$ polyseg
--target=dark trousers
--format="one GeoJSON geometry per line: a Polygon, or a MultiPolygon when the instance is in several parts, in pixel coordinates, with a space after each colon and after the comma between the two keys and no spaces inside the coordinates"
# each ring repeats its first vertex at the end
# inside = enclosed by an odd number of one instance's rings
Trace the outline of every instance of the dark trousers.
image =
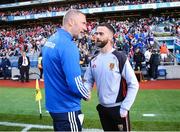
{"type": "Polygon", "coordinates": [[[9,78],[10,80],[11,76],[11,70],[8,69],[8,67],[4,67],[6,68],[3,68],[3,73],[4,79],[5,79],[9,78]]]}
{"type": "Polygon", "coordinates": [[[79,111],[70,112],[62,113],[51,113],[50,111],[50,114],[53,120],[53,123],[54,131],[82,131],[82,126],[78,117],[79,113],[80,115],[81,113],[80,109],[79,111]]]}
{"type": "Polygon", "coordinates": [[[26,78],[27,83],[29,80],[29,67],[27,66],[21,66],[20,71],[20,78],[23,83],[26,78]],[[24,77],[25,75],[26,77],[27,78],[24,77]]]}
{"type": "Polygon", "coordinates": [[[130,127],[129,112],[128,115],[126,118],[121,118],[120,115],[120,106],[112,107],[108,108],[103,106],[99,104],[100,105],[96,105],[98,106],[96,107],[99,114],[99,116],[101,123],[102,126],[104,131],[130,131],[130,127]]]}
{"type": "Polygon", "coordinates": [[[150,66],[151,74],[151,78],[156,79],[158,76],[158,65],[152,65],[150,66]]]}
{"type": "Polygon", "coordinates": [[[40,72],[40,79],[42,79],[43,75],[43,69],[41,68],[39,68],[40,72]]]}

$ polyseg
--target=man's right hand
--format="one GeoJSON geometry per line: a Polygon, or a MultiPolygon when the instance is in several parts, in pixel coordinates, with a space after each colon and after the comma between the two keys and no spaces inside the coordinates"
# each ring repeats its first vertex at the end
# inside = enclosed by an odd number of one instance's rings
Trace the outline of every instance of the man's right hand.
{"type": "Polygon", "coordinates": [[[88,98],[82,98],[86,101],[89,101],[91,98],[91,92],[89,92],[89,94],[88,98]]]}

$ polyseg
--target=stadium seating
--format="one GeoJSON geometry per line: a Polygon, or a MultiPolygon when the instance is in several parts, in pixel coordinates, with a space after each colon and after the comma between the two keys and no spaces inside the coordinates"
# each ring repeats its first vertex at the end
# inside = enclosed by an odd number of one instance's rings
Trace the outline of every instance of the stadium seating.
{"type": "Polygon", "coordinates": [[[164,77],[166,79],[167,74],[166,69],[158,69],[158,77],[164,77]]]}
{"type": "Polygon", "coordinates": [[[177,54],[176,57],[178,65],[179,63],[180,65],[180,54],[177,54]]]}

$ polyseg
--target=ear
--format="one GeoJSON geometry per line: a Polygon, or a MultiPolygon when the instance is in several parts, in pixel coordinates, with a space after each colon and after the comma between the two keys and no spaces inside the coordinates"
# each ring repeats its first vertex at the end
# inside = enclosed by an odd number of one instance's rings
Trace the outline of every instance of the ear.
{"type": "Polygon", "coordinates": [[[108,39],[110,43],[114,43],[113,39],[108,39]]]}
{"type": "Polygon", "coordinates": [[[109,31],[108,35],[109,39],[113,39],[114,36],[112,32],[109,31]]]}
{"type": "Polygon", "coordinates": [[[108,35],[108,39],[112,44],[113,40],[113,34],[109,33],[108,35]]]}
{"type": "Polygon", "coordinates": [[[70,18],[69,20],[69,24],[70,26],[74,25],[75,22],[74,19],[70,18]]]}

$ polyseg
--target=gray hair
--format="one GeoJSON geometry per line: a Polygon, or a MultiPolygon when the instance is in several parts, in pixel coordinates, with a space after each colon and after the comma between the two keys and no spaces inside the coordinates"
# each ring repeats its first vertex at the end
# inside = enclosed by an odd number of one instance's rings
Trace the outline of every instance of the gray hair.
{"type": "Polygon", "coordinates": [[[70,18],[74,19],[78,16],[77,15],[81,14],[85,15],[80,11],[75,9],[71,9],[67,11],[63,18],[63,25],[64,25],[70,20],[68,19],[72,19],[70,18]]]}

